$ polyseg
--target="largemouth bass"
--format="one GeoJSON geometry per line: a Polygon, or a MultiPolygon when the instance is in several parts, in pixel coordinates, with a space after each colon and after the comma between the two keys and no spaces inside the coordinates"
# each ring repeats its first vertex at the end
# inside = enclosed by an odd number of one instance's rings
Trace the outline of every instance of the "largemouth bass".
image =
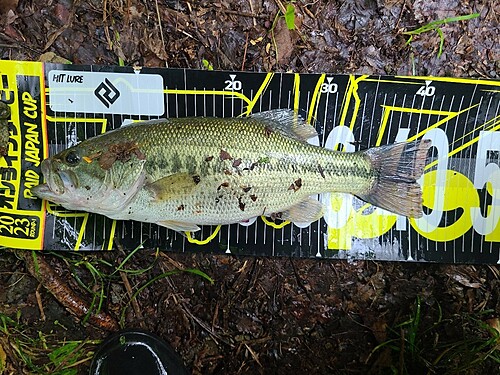
{"type": "Polygon", "coordinates": [[[416,181],[422,175],[430,142],[424,141],[394,144],[352,153],[333,151],[305,142],[317,134],[314,128],[300,119],[290,110],[275,110],[256,114],[246,118],[179,118],[156,120],[134,123],[87,140],[43,161],[42,170],[46,183],[32,188],[33,194],[72,210],[81,210],[101,214],[113,219],[154,223],[179,231],[197,231],[200,225],[232,224],[263,215],[300,223],[317,221],[323,214],[323,205],[311,195],[326,192],[344,192],[353,194],[370,203],[395,213],[411,217],[420,217],[422,213],[422,199],[420,187],[416,181]]]}

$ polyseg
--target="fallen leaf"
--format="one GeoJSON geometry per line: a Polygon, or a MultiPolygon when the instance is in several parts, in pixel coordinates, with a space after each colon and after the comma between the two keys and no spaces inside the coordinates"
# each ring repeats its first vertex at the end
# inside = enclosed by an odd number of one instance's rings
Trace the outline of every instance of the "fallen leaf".
{"type": "Polygon", "coordinates": [[[466,287],[472,288],[476,289],[481,287],[481,284],[476,282],[472,282],[462,275],[458,274],[454,274],[452,275],[448,274],[452,279],[456,281],[460,284],[466,287]]]}
{"type": "Polygon", "coordinates": [[[140,11],[138,10],[136,5],[133,5],[129,7],[128,11],[131,18],[139,18],[143,15],[143,11],[140,11]]]}
{"type": "Polygon", "coordinates": [[[251,45],[255,46],[256,44],[261,42],[263,39],[263,37],[261,36],[256,39],[253,39],[249,41],[251,45]]]}
{"type": "Polygon", "coordinates": [[[17,41],[21,41],[25,42],[25,38],[12,26],[13,25],[7,24],[4,29],[4,34],[13,39],[17,41]]]}
{"type": "Polygon", "coordinates": [[[68,60],[60,56],[59,56],[53,52],[47,52],[40,55],[39,60],[41,62],[46,62],[62,64],[71,64],[71,61],[68,60]]]}
{"type": "Polygon", "coordinates": [[[277,50],[276,52],[277,56],[277,60],[278,64],[286,64],[290,58],[294,49],[294,47],[291,32],[286,25],[285,20],[280,18],[277,22],[275,29],[275,43],[277,50]]]}
{"type": "Polygon", "coordinates": [[[61,23],[62,24],[66,24],[69,20],[70,16],[70,12],[68,8],[64,5],[60,3],[59,3],[55,6],[54,11],[54,15],[61,23]]]}
{"type": "Polygon", "coordinates": [[[385,342],[387,339],[387,323],[382,319],[378,319],[380,320],[376,320],[371,324],[370,328],[377,341],[379,344],[385,342]]]}
{"type": "Polygon", "coordinates": [[[14,10],[10,9],[5,13],[5,17],[3,12],[2,14],[1,12],[1,17],[2,21],[0,21],[0,24],[4,24],[5,26],[10,25],[19,17],[15,14],[14,10]]]}
{"type": "Polygon", "coordinates": [[[10,11],[15,11],[15,8],[16,10],[18,4],[18,0],[3,0],[1,1],[0,2],[0,16],[2,16],[6,14],[10,11]]]}

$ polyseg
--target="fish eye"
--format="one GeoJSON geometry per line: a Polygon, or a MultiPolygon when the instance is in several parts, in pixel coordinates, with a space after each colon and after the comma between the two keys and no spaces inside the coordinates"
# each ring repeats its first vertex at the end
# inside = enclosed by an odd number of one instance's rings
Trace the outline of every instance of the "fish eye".
{"type": "Polygon", "coordinates": [[[75,151],[71,151],[65,156],[65,160],[67,164],[71,165],[75,165],[79,163],[80,161],[80,157],[75,151]]]}

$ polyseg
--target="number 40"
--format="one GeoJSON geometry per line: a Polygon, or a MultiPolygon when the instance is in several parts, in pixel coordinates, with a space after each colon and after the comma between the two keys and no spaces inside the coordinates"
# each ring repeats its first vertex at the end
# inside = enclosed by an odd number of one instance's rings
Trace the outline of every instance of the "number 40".
{"type": "Polygon", "coordinates": [[[434,86],[430,86],[430,83],[433,81],[426,81],[425,85],[420,87],[416,94],[422,96],[427,96],[429,97],[434,95],[435,93],[435,88],[434,86]]]}

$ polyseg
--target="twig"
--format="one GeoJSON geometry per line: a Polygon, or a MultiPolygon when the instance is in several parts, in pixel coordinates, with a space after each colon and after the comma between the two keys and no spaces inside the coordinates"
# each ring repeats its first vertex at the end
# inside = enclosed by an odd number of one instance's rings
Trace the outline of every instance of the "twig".
{"type": "MultiPolygon", "coordinates": [[[[253,15],[255,13],[253,5],[253,1],[252,0],[248,0],[250,8],[250,9],[253,15]]],[[[255,17],[252,17],[252,19],[254,27],[256,27],[257,26],[256,19],[255,17]]]]}
{"type": "Polygon", "coordinates": [[[246,12],[235,11],[226,9],[221,9],[220,11],[227,14],[231,14],[240,16],[245,17],[257,18],[264,19],[268,19],[269,17],[265,15],[260,15],[252,13],[246,12]]]}
{"type": "Polygon", "coordinates": [[[399,30],[399,25],[403,15],[406,4],[406,0],[402,1],[401,10],[398,17],[396,24],[394,28],[395,30],[399,30]]]}
{"type": "Polygon", "coordinates": [[[84,319],[88,314],[88,322],[93,325],[102,329],[111,331],[115,331],[119,329],[118,323],[112,316],[102,311],[95,313],[91,312],[87,302],[82,299],[80,295],[73,290],[52,268],[45,260],[43,255],[31,251],[21,250],[16,253],[25,261],[27,269],[31,275],[37,279],[56,299],[60,303],[72,314],[80,319],[84,319]]]}
{"type": "Polygon", "coordinates": [[[11,48],[23,48],[29,50],[38,54],[40,55],[44,52],[37,49],[31,47],[6,35],[4,33],[0,33],[0,39],[8,42],[12,43],[12,45],[6,44],[0,44],[0,47],[11,48]]]}
{"type": "Polygon", "coordinates": [[[493,274],[497,280],[500,279],[500,271],[499,269],[494,267],[490,265],[488,265],[488,267],[493,274]]]}
{"type": "MultiPolygon", "coordinates": [[[[182,298],[176,299],[177,289],[171,279],[167,276],[166,281],[170,287],[173,292],[172,296],[173,296],[175,303],[179,304],[183,311],[187,315],[200,326],[206,331],[207,331],[214,341],[214,342],[218,343],[217,339],[232,347],[235,346],[229,342],[216,333],[213,328],[215,320],[212,321],[212,328],[205,322],[193,314],[187,305],[182,298]]],[[[160,253],[166,260],[169,263],[176,268],[181,270],[185,269],[185,266],[169,257],[165,253],[160,253]]],[[[163,272],[168,271],[160,263],[160,267],[163,272]]]]}
{"type": "Polygon", "coordinates": [[[259,360],[258,356],[253,350],[247,343],[244,343],[245,346],[250,353],[253,358],[257,363],[260,367],[263,367],[259,360]]]}
{"type": "Polygon", "coordinates": [[[181,33],[194,40],[198,40],[196,38],[187,32],[183,30],[180,30],[181,33]]]}
{"type": "Polygon", "coordinates": [[[310,292],[308,291],[299,275],[294,262],[292,259],[290,259],[290,263],[294,272],[294,275],[296,279],[298,285],[300,289],[302,289],[305,294],[309,300],[312,300],[312,297],[310,292]]]}
{"type": "MultiPolygon", "coordinates": [[[[178,269],[183,270],[186,268],[183,264],[173,259],[169,256],[163,252],[159,252],[159,256],[163,258],[162,260],[166,260],[169,263],[174,267],[178,269]]],[[[162,270],[165,271],[165,269],[162,270]]]]}
{"type": "Polygon", "coordinates": [[[127,0],[127,7],[124,13],[125,15],[124,21],[124,25],[127,27],[130,27],[130,20],[131,4],[131,0],[127,0]]]}
{"type": "Polygon", "coordinates": [[[145,325],[143,317],[142,312],[136,298],[132,298],[134,294],[126,273],[122,271],[120,271],[120,276],[129,297],[135,314],[139,321],[141,328],[146,328],[145,325]]]}
{"type": "Polygon", "coordinates": [[[404,328],[400,328],[400,343],[399,362],[399,374],[403,374],[404,364],[405,344],[405,333],[403,329],[404,328]]]}
{"type": "Polygon", "coordinates": [[[40,283],[35,291],[35,295],[37,302],[38,307],[40,312],[40,319],[45,322],[46,318],[44,311],[43,304],[41,298],[41,296],[39,290],[41,286],[41,284],[40,283]]]}
{"type": "MultiPolygon", "coordinates": [[[[193,314],[185,302],[180,298],[179,303],[185,314],[187,315],[208,333],[217,344],[218,344],[217,340],[224,342],[227,345],[234,348],[233,344],[223,338],[212,329],[209,325],[199,318],[193,314]]],[[[167,282],[172,290],[177,294],[176,288],[171,279],[167,278],[167,282]]]]}
{"type": "Polygon", "coordinates": [[[301,4],[297,4],[303,12],[307,14],[311,19],[316,19],[316,16],[306,7],[301,4]]]}
{"type": "MultiPolygon", "coordinates": [[[[165,42],[164,37],[161,20],[158,2],[158,0],[155,0],[156,10],[157,15],[158,19],[158,23],[159,27],[163,50],[165,51],[165,42]]],[[[169,62],[165,61],[165,64],[168,69],[168,63],[169,62]]]]}
{"type": "Polygon", "coordinates": [[[283,14],[287,13],[286,12],[286,8],[280,0],[275,0],[275,2],[278,7],[283,14]]]}
{"type": "Polygon", "coordinates": [[[218,319],[219,311],[219,303],[218,300],[215,307],[215,311],[212,320],[212,331],[216,325],[217,319],[218,319]]]}
{"type": "Polygon", "coordinates": [[[108,24],[107,26],[107,0],[104,0],[103,3],[102,22],[103,20],[104,31],[108,45],[109,49],[112,50],[113,48],[113,43],[110,36],[108,24]]]}
{"type": "Polygon", "coordinates": [[[241,71],[245,71],[244,70],[246,58],[247,53],[248,43],[249,34],[247,32],[246,35],[246,39],[244,49],[243,59],[242,60],[241,71]]]}

